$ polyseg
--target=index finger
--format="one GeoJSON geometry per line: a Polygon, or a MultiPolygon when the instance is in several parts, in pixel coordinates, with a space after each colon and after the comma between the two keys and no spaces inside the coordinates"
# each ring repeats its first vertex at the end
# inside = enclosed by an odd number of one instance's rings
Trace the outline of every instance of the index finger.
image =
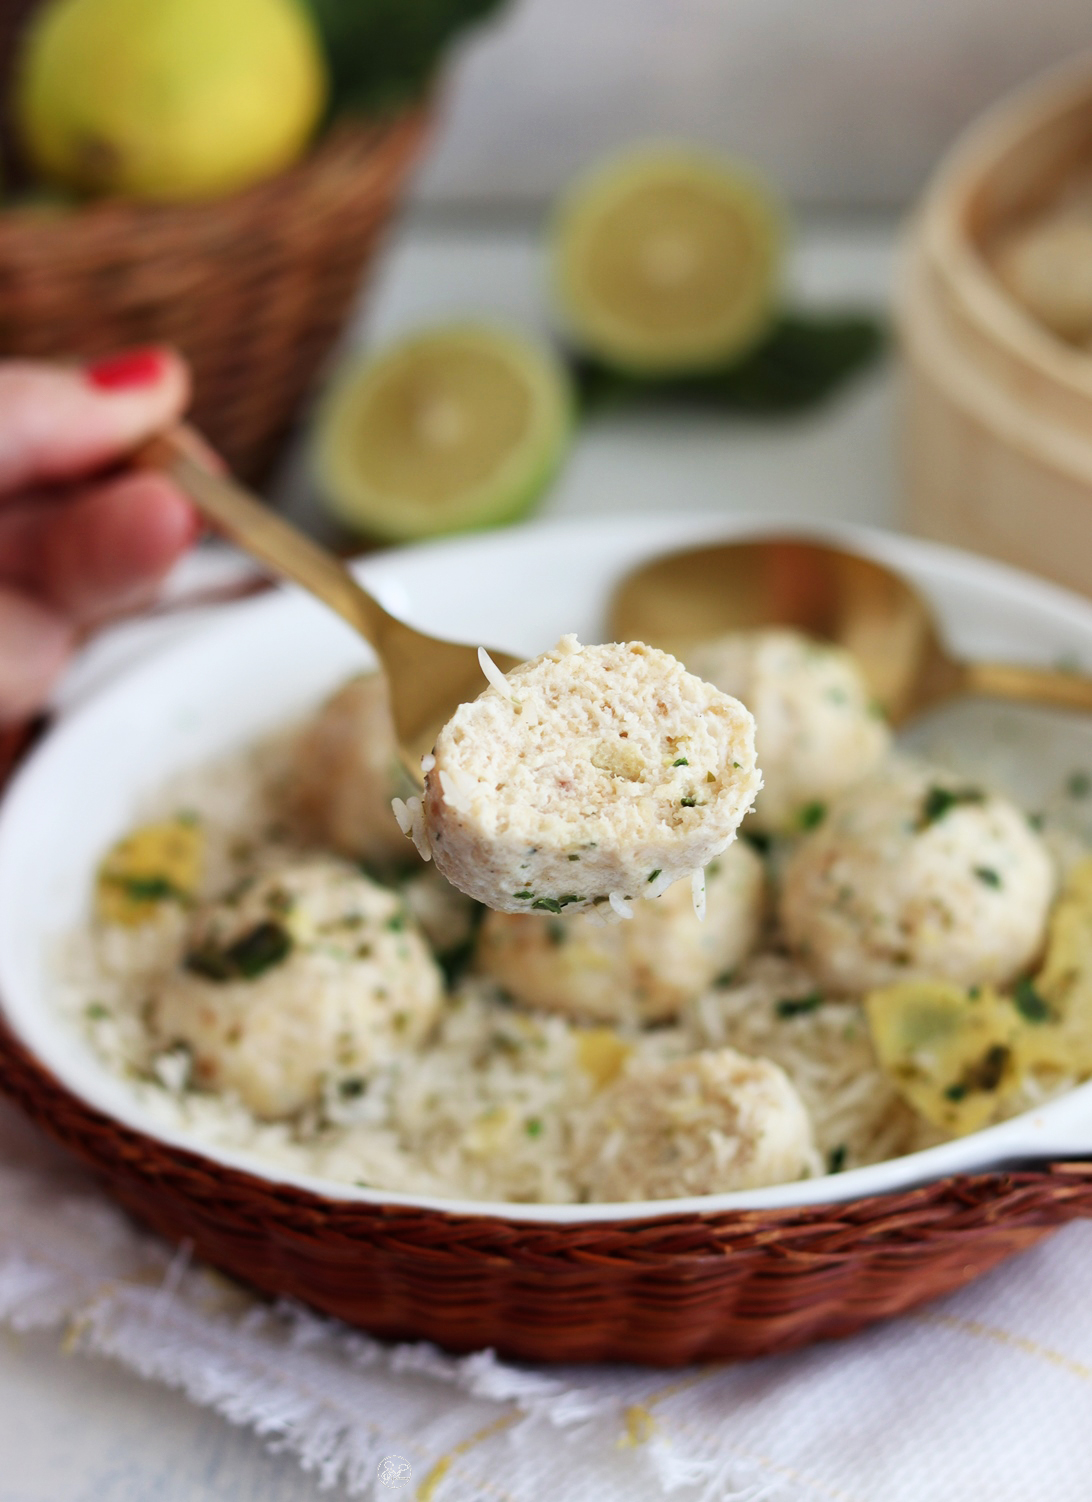
{"type": "Polygon", "coordinates": [[[86,368],[17,361],[0,362],[0,497],[22,489],[78,479],[114,463],[155,432],[177,420],[190,400],[190,380],[187,365],[174,351],[159,348],[133,352],[86,368]]]}

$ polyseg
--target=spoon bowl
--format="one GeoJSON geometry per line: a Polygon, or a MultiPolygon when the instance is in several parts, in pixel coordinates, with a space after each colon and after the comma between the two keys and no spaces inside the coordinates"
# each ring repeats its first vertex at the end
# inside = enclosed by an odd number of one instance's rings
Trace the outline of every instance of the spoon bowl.
{"type": "Polygon", "coordinates": [[[928,603],[904,577],[873,559],[827,544],[785,534],[703,546],[657,557],[629,572],[615,590],[609,608],[610,631],[620,640],[640,640],[684,657],[693,644],[728,632],[783,625],[844,647],[854,654],[875,697],[893,724],[899,725],[951,698],[978,695],[1092,711],[1092,680],[1077,673],[1019,665],[961,661],[949,651],[928,603]]]}

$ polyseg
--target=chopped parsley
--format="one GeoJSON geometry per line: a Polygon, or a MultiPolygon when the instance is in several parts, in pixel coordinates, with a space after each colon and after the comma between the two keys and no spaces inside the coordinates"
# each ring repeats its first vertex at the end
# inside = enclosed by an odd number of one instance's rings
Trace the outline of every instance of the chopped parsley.
{"type": "Polygon", "coordinates": [[[225,948],[211,945],[190,952],[185,959],[185,968],[210,980],[224,982],[239,979],[254,979],[285,959],[293,947],[292,937],[279,923],[264,920],[225,948]]]}
{"type": "Polygon", "coordinates": [[[400,932],[404,930],[406,926],[406,916],[404,912],[393,914],[387,921],[385,925],[386,929],[392,932],[400,932]]]}
{"type": "Polygon", "coordinates": [[[569,862],[579,862],[581,858],[579,854],[575,853],[570,853],[567,858],[569,862]]]}
{"type": "Polygon", "coordinates": [[[685,766],[689,766],[689,763],[686,757],[678,757],[672,764],[673,767],[685,766]]]}
{"type": "Polygon", "coordinates": [[[543,1130],[543,1123],[540,1118],[532,1117],[525,1122],[525,1132],[528,1137],[533,1138],[540,1136],[543,1130]]]}
{"type": "Polygon", "coordinates": [[[804,996],[796,998],[783,998],[777,1001],[775,1008],[778,1017],[784,1019],[813,1012],[822,1004],[823,1000],[822,992],[814,991],[804,996]]]}
{"type": "Polygon", "coordinates": [[[1001,889],[1002,881],[998,872],[994,868],[983,866],[977,866],[973,868],[975,877],[985,885],[995,889],[1001,889]]]}
{"type": "Polygon", "coordinates": [[[647,884],[650,884],[656,880],[662,873],[662,868],[657,868],[650,873],[647,879],[647,884]]]}
{"type": "Polygon", "coordinates": [[[545,911],[555,914],[559,914],[565,906],[575,903],[580,903],[585,899],[579,894],[566,894],[557,898],[543,897],[536,898],[531,902],[532,909],[545,911]]]}
{"type": "Polygon", "coordinates": [[[1068,778],[1066,784],[1066,790],[1069,796],[1074,799],[1082,799],[1087,797],[1092,790],[1092,778],[1084,771],[1074,771],[1068,778]]]}
{"type": "Polygon", "coordinates": [[[684,796],[680,801],[682,807],[692,808],[698,805],[698,800],[693,796],[684,796]]]}
{"type": "Polygon", "coordinates": [[[518,900],[533,900],[535,894],[529,890],[522,890],[513,894],[513,897],[518,900]]]}
{"type": "Polygon", "coordinates": [[[365,1090],[365,1082],[361,1077],[353,1076],[341,1080],[338,1084],[338,1094],[345,1099],[353,1099],[361,1096],[365,1090]]]}
{"type": "Polygon", "coordinates": [[[187,895],[168,878],[161,875],[145,875],[121,876],[111,875],[106,878],[111,884],[120,888],[126,896],[135,901],[157,902],[171,898],[183,900],[187,895]]]}
{"type": "Polygon", "coordinates": [[[979,1060],[968,1066],[960,1080],[947,1087],[944,1091],[945,1098],[954,1103],[961,1101],[972,1091],[992,1092],[996,1090],[1005,1074],[1011,1055],[1010,1049],[1006,1045],[997,1044],[990,1047],[979,1060]]]}
{"type": "Polygon", "coordinates": [[[849,1150],[845,1144],[839,1144],[830,1150],[828,1157],[828,1173],[837,1174],[844,1170],[849,1150]]]}
{"type": "Polygon", "coordinates": [[[764,856],[769,853],[771,846],[771,836],[765,832],[748,830],[743,832],[742,837],[758,854],[764,856]]]}
{"type": "Polygon", "coordinates": [[[99,1021],[108,1018],[111,1014],[110,1009],[100,1002],[90,1002],[85,1009],[85,1016],[90,1021],[99,1021]]]}
{"type": "Polygon", "coordinates": [[[798,813],[797,819],[798,827],[805,832],[814,829],[825,819],[827,812],[827,804],[821,801],[813,801],[803,806],[798,813]]]}
{"type": "Polygon", "coordinates": [[[1036,989],[1033,983],[1028,978],[1022,978],[1016,982],[1013,994],[1013,1004],[1024,1019],[1032,1024],[1040,1024],[1051,1020],[1053,1016],[1052,1009],[1036,989]]]}
{"type": "Polygon", "coordinates": [[[986,798],[982,790],[974,788],[951,789],[935,785],[928,789],[923,800],[916,827],[920,831],[941,820],[953,809],[962,805],[981,804],[986,798]]]}

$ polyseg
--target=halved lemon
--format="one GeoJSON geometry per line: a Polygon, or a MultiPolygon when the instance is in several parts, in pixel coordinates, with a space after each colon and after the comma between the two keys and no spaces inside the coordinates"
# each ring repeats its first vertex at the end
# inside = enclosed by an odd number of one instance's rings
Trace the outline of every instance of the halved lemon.
{"type": "Polygon", "coordinates": [[[684,373],[725,363],[754,344],[770,323],[778,291],[783,235],[780,212],[757,177],[728,161],[666,145],[643,148],[605,162],[576,184],[562,201],[555,230],[555,283],[562,311],[573,335],[585,349],[607,363],[636,372],[684,373]]]}
{"type": "Polygon", "coordinates": [[[524,516],[552,478],[565,451],[572,420],[572,401],[566,374],[550,352],[513,332],[467,323],[430,330],[410,337],[372,358],[349,364],[335,380],[318,415],[313,454],[315,476],[330,510],[351,528],[385,540],[400,541],[502,524],[524,516]]]}

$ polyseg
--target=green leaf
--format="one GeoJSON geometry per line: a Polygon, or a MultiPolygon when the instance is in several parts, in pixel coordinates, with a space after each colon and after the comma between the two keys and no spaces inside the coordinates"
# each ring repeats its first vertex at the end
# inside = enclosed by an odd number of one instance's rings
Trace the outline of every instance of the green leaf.
{"type": "Polygon", "coordinates": [[[419,97],[429,87],[443,53],[459,32],[499,10],[504,0],[304,0],[320,31],[331,79],[331,114],[354,113],[375,114],[394,110],[419,97]]]}
{"type": "Polygon", "coordinates": [[[743,415],[773,417],[798,413],[829,399],[840,387],[876,361],[888,342],[885,326],[874,314],[859,312],[811,312],[788,310],[782,312],[763,341],[738,361],[722,368],[680,377],[641,376],[619,371],[590,358],[574,357],[572,367],[581,409],[587,414],[634,403],[663,402],[706,407],[743,415]]]}

